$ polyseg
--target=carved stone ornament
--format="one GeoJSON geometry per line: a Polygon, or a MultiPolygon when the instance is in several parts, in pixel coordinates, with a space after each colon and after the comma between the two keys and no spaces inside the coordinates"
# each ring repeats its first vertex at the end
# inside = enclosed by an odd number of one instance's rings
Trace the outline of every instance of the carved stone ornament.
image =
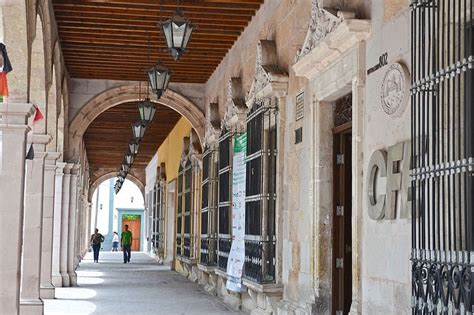
{"type": "Polygon", "coordinates": [[[330,33],[343,21],[343,18],[333,14],[330,12],[322,8],[320,4],[320,0],[312,0],[311,18],[311,22],[302,48],[298,52],[296,56],[296,61],[298,61],[315,47],[330,33]]]}
{"type": "Polygon", "coordinates": [[[198,167],[202,170],[202,150],[199,138],[196,132],[192,129],[190,135],[190,144],[189,157],[193,166],[198,167]]]}
{"type": "Polygon", "coordinates": [[[245,98],[243,93],[242,84],[240,77],[232,77],[229,81],[227,85],[227,92],[226,109],[222,123],[222,128],[225,128],[230,131],[235,132],[241,132],[245,131],[246,127],[246,117],[248,109],[245,102],[245,98]]]}
{"type": "Polygon", "coordinates": [[[288,82],[288,74],[278,66],[278,58],[275,41],[271,40],[260,40],[257,45],[256,64],[254,77],[252,81],[251,86],[246,98],[246,103],[248,108],[251,108],[255,100],[261,99],[272,96],[285,96],[287,92],[288,82]]]}
{"type": "Polygon", "coordinates": [[[186,163],[189,158],[190,150],[190,137],[184,137],[183,140],[183,146],[180,163],[183,168],[185,167],[186,163]]]}
{"type": "Polygon", "coordinates": [[[206,125],[204,141],[204,145],[210,148],[214,148],[218,145],[218,141],[221,133],[220,124],[219,107],[218,103],[210,103],[208,107],[208,112],[206,120],[206,125]]]}
{"type": "Polygon", "coordinates": [[[371,25],[369,20],[356,19],[355,14],[351,12],[339,11],[335,14],[322,8],[319,0],[312,0],[312,10],[311,21],[302,47],[296,55],[294,64],[292,67],[296,76],[305,77],[310,80],[317,77],[319,73],[339,60],[349,51],[355,47],[359,42],[369,38],[371,25]]]}
{"type": "Polygon", "coordinates": [[[400,116],[404,111],[408,103],[410,95],[409,91],[410,81],[410,76],[406,67],[400,63],[393,63],[387,70],[383,79],[380,92],[381,104],[383,111],[390,116],[400,116]]]}

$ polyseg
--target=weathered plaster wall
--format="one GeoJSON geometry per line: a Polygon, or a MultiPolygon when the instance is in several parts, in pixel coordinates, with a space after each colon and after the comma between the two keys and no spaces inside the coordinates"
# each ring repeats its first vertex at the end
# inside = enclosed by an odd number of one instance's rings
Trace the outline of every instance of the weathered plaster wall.
{"type": "MultiPolygon", "coordinates": [[[[398,218],[394,220],[374,221],[368,217],[367,206],[367,189],[366,174],[364,174],[364,199],[362,247],[362,261],[361,280],[363,302],[362,307],[362,314],[406,314],[410,312],[411,281],[410,260],[410,220],[398,218]]],[[[388,66],[394,62],[403,62],[410,70],[410,23],[408,7],[408,1],[374,1],[372,8],[372,24],[373,34],[367,45],[367,66],[371,67],[378,63],[379,56],[386,52],[388,53],[388,65],[367,76],[366,95],[364,123],[365,127],[364,152],[364,172],[367,173],[369,160],[373,152],[410,139],[410,105],[407,106],[400,117],[390,117],[383,110],[381,106],[380,90],[383,78],[388,66]]],[[[396,202],[400,203],[400,193],[396,202]]]]}
{"type": "MultiPolygon", "coordinates": [[[[280,185],[278,200],[281,224],[278,230],[280,246],[278,254],[278,282],[284,284],[284,299],[295,308],[310,310],[314,295],[312,270],[311,209],[309,205],[311,179],[307,164],[311,153],[311,144],[307,126],[303,130],[303,143],[294,145],[294,130],[298,127],[311,124],[309,111],[310,96],[305,97],[305,118],[295,123],[295,107],[296,95],[305,90],[306,79],[295,77],[291,69],[297,50],[301,48],[310,21],[311,1],[287,1],[267,0],[216,70],[206,84],[206,103],[219,101],[221,118],[225,110],[224,104],[227,97],[226,85],[231,77],[241,77],[244,92],[248,92],[255,73],[257,43],[261,39],[276,40],[279,67],[289,73],[288,95],[285,103],[280,105],[280,149],[284,153],[280,162],[279,174],[283,180],[280,185]]],[[[247,293],[242,293],[242,307],[253,305],[247,293]]]]}
{"type": "MultiPolygon", "coordinates": [[[[111,88],[122,86],[126,86],[137,82],[127,81],[105,80],[81,79],[71,79],[70,94],[70,111],[69,116],[70,122],[86,103],[99,94],[111,88]]],[[[204,112],[204,84],[182,83],[170,83],[169,88],[183,95],[195,104],[204,112]]],[[[141,86],[146,86],[144,82],[141,86]]]]}

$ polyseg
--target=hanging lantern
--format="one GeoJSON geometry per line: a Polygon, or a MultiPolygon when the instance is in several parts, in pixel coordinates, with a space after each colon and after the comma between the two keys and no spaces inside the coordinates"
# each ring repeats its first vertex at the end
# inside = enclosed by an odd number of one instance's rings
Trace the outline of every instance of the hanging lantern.
{"type": "Polygon", "coordinates": [[[166,40],[166,44],[171,54],[175,61],[179,60],[181,56],[186,50],[189,41],[193,30],[195,27],[189,20],[185,18],[182,12],[179,7],[179,1],[177,4],[177,8],[174,15],[169,19],[165,21],[160,23],[161,28],[166,40]]]}
{"type": "Polygon", "coordinates": [[[137,140],[133,139],[129,142],[129,149],[130,153],[135,154],[137,154],[139,150],[139,142],[137,140]]]}
{"type": "Polygon", "coordinates": [[[123,177],[118,177],[117,179],[117,183],[123,183],[125,180],[125,178],[123,177]]]}
{"type": "Polygon", "coordinates": [[[141,102],[140,102],[138,106],[140,117],[143,123],[146,125],[150,124],[153,119],[154,115],[155,115],[156,109],[152,102],[151,102],[149,98],[144,98],[146,99],[141,102]]]}
{"type": "Polygon", "coordinates": [[[130,169],[130,165],[126,164],[122,164],[121,169],[122,170],[127,173],[128,173],[129,169],[130,169]]]}
{"type": "Polygon", "coordinates": [[[140,141],[143,137],[145,132],[146,126],[140,121],[141,122],[137,122],[132,125],[132,130],[133,136],[136,141],[140,141]]]}
{"type": "Polygon", "coordinates": [[[133,154],[127,153],[125,156],[125,163],[129,165],[132,165],[134,161],[134,157],[135,158],[133,154]]]}
{"type": "Polygon", "coordinates": [[[169,82],[171,73],[171,71],[160,63],[147,70],[149,85],[151,88],[153,93],[159,98],[161,97],[163,93],[168,87],[169,82]]]}
{"type": "Polygon", "coordinates": [[[121,177],[126,178],[128,174],[128,172],[126,172],[121,169],[119,172],[118,176],[121,177]]]}

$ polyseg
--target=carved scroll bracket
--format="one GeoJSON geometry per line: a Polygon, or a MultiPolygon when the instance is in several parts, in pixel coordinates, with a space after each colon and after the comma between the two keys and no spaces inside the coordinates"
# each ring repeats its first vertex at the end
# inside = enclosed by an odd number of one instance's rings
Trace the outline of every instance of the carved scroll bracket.
{"type": "Polygon", "coordinates": [[[249,91],[246,98],[246,103],[248,108],[251,109],[255,101],[270,97],[282,97],[286,96],[288,87],[288,74],[279,67],[276,45],[275,41],[271,40],[260,40],[257,46],[256,68],[254,77],[249,91]]]}
{"type": "Polygon", "coordinates": [[[206,127],[204,141],[204,145],[211,149],[215,149],[218,145],[218,141],[221,133],[220,124],[221,126],[219,111],[219,104],[216,102],[209,104],[208,109],[206,123],[206,127]]]}
{"type": "Polygon", "coordinates": [[[222,124],[222,128],[225,128],[232,132],[244,132],[246,129],[246,117],[248,109],[245,102],[245,98],[242,87],[242,82],[240,77],[232,77],[229,81],[227,85],[227,91],[226,110],[222,124]]]}

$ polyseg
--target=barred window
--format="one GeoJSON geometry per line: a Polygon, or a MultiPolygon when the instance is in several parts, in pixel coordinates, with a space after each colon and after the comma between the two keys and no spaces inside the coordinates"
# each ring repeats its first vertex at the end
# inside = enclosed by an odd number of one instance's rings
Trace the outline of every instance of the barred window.
{"type": "Polygon", "coordinates": [[[218,201],[217,190],[217,150],[206,147],[203,156],[203,172],[201,198],[201,234],[200,263],[204,265],[215,265],[217,262],[216,250],[217,250],[217,205],[218,201]]]}
{"type": "Polygon", "coordinates": [[[219,179],[219,193],[218,216],[218,267],[223,270],[226,270],[228,258],[231,246],[231,236],[232,200],[231,196],[232,168],[232,147],[233,135],[228,130],[224,129],[219,140],[219,169],[218,173],[219,179]]]}
{"type": "Polygon", "coordinates": [[[412,307],[417,313],[447,314],[474,311],[472,271],[474,266],[473,209],[474,188],[473,183],[474,146],[473,127],[473,72],[474,60],[472,19],[473,9],[473,0],[451,1],[447,0],[413,1],[411,5],[412,48],[411,59],[413,76],[411,101],[412,179],[411,195],[412,199],[412,307]]]}
{"type": "MultiPolygon", "coordinates": [[[[277,110],[262,101],[255,103],[248,115],[247,122],[246,188],[245,245],[245,259],[244,276],[250,280],[262,283],[275,281],[275,213],[276,191],[276,165],[277,143],[277,110]]],[[[265,102],[272,102],[268,98],[265,102]]]]}

